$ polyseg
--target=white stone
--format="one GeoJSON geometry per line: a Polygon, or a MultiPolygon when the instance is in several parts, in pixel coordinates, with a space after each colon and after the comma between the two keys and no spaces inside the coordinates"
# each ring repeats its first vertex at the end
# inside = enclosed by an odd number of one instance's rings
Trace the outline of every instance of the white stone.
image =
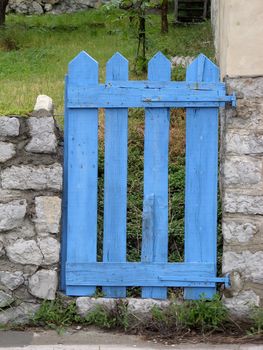
{"type": "MultiPolygon", "coordinates": [[[[133,314],[139,317],[147,317],[151,315],[151,311],[154,306],[156,306],[160,308],[164,308],[169,306],[171,302],[169,301],[164,301],[152,299],[145,299],[127,298],[124,300],[128,302],[128,312],[133,314]]],[[[84,317],[90,312],[96,309],[96,307],[101,306],[109,310],[113,309],[116,305],[116,299],[112,298],[104,298],[84,297],[80,297],[76,299],[77,310],[78,314],[84,317]]]]}
{"type": "Polygon", "coordinates": [[[224,163],[224,171],[223,178],[225,185],[237,185],[240,187],[243,185],[251,185],[259,183],[262,179],[262,160],[258,159],[253,159],[249,157],[228,157],[224,163]]]}
{"type": "Polygon", "coordinates": [[[23,274],[21,271],[12,272],[4,271],[0,271],[0,283],[6,287],[10,290],[14,290],[24,283],[24,279],[23,274]]]}
{"type": "Polygon", "coordinates": [[[241,97],[248,99],[250,98],[254,99],[257,97],[262,98],[263,96],[263,77],[259,77],[253,78],[254,77],[250,77],[246,78],[229,78],[226,80],[227,82],[229,93],[231,93],[234,91],[241,97]]]}
{"type": "Polygon", "coordinates": [[[25,217],[27,205],[26,200],[22,199],[20,200],[16,200],[6,203],[0,203],[0,231],[5,231],[10,230],[17,227],[22,224],[24,217],[25,217]]]}
{"type": "Polygon", "coordinates": [[[223,252],[223,259],[222,268],[223,274],[234,272],[239,272],[244,279],[255,283],[263,283],[263,251],[259,251],[255,253],[251,253],[250,251],[246,250],[239,253],[234,252],[230,251],[223,252]]]}
{"type": "Polygon", "coordinates": [[[12,304],[14,300],[14,297],[13,299],[12,295],[0,290],[0,309],[8,306],[12,304]]]}
{"type": "Polygon", "coordinates": [[[34,111],[38,111],[43,109],[51,113],[53,113],[53,99],[46,95],[39,95],[37,98],[36,103],[34,109],[34,111]]]}
{"type": "Polygon", "coordinates": [[[19,135],[19,131],[20,125],[18,118],[10,117],[5,117],[1,116],[0,119],[0,136],[6,137],[11,136],[17,136],[19,135]]]}
{"type": "Polygon", "coordinates": [[[263,103],[255,100],[247,100],[241,99],[237,101],[237,108],[235,109],[230,108],[225,110],[226,112],[226,120],[228,127],[239,129],[241,128],[247,130],[252,129],[250,130],[257,129],[259,130],[263,128],[263,103]]]}
{"type": "Polygon", "coordinates": [[[57,141],[55,133],[55,128],[54,121],[53,117],[28,117],[28,123],[30,131],[31,139],[25,148],[27,152],[40,153],[52,153],[56,152],[57,145],[57,141]]]}
{"type": "Polygon", "coordinates": [[[0,257],[4,255],[5,254],[4,245],[2,241],[0,241],[0,257]]]}
{"type": "Polygon", "coordinates": [[[230,221],[224,221],[222,225],[222,230],[224,238],[227,243],[238,243],[236,242],[243,243],[247,242],[251,239],[252,239],[257,232],[257,225],[251,222],[245,222],[247,221],[242,222],[230,221]]]}
{"type": "Polygon", "coordinates": [[[29,291],[32,295],[42,299],[49,300],[54,300],[56,295],[56,292],[58,284],[57,272],[53,270],[39,270],[41,271],[37,271],[34,275],[29,278],[29,291]]]}
{"type": "Polygon", "coordinates": [[[35,1],[33,1],[31,7],[32,8],[31,13],[33,14],[40,15],[44,13],[44,12],[41,5],[35,1]]]}
{"type": "Polygon", "coordinates": [[[109,310],[113,309],[115,305],[116,299],[110,298],[103,298],[83,297],[79,297],[76,299],[77,313],[80,315],[84,317],[89,313],[94,310],[98,307],[103,307],[109,310]]]}
{"type": "Polygon", "coordinates": [[[43,260],[43,256],[37,244],[34,240],[28,240],[20,239],[17,241],[12,245],[6,247],[6,252],[9,259],[13,262],[25,265],[41,265],[41,264],[43,260]]]}
{"type": "Polygon", "coordinates": [[[263,195],[261,196],[247,195],[238,193],[234,193],[228,192],[229,193],[225,193],[223,204],[224,211],[228,213],[236,213],[249,214],[253,214],[257,215],[258,214],[262,215],[263,213],[263,195]]]}
{"type": "Polygon", "coordinates": [[[41,251],[43,255],[43,260],[42,265],[49,265],[60,262],[59,261],[60,247],[60,243],[55,239],[51,237],[48,237],[44,238],[39,238],[38,240],[38,244],[41,251]]]}
{"type": "Polygon", "coordinates": [[[251,314],[253,307],[258,306],[259,306],[260,302],[260,299],[258,295],[252,290],[247,290],[239,293],[230,298],[226,298],[226,297],[223,298],[223,302],[226,307],[229,311],[231,315],[237,318],[248,318],[251,314]]]}
{"type": "Polygon", "coordinates": [[[226,146],[226,153],[237,154],[251,155],[256,154],[254,155],[263,153],[263,135],[261,134],[257,134],[252,132],[248,133],[244,131],[240,130],[231,130],[226,133],[226,138],[225,142],[226,146]]]}
{"type": "Polygon", "coordinates": [[[0,142],[0,163],[1,163],[5,162],[10,159],[16,154],[15,145],[11,143],[4,142],[0,142]]]}
{"type": "Polygon", "coordinates": [[[22,165],[20,166],[12,166],[3,170],[1,175],[2,181],[2,187],[5,189],[15,189],[26,190],[30,189],[37,190],[45,190],[49,189],[56,190],[61,190],[62,186],[62,168],[60,164],[54,163],[53,165],[45,166],[22,165]]]}
{"type": "Polygon", "coordinates": [[[35,221],[36,229],[39,234],[54,233],[58,233],[59,231],[61,216],[61,198],[54,196],[41,196],[35,198],[36,217],[34,221],[35,221]]]}
{"type": "Polygon", "coordinates": [[[1,312],[0,313],[0,323],[1,325],[12,324],[25,324],[29,322],[32,318],[38,309],[39,309],[40,305],[31,303],[21,303],[19,306],[10,308],[1,312]]]}

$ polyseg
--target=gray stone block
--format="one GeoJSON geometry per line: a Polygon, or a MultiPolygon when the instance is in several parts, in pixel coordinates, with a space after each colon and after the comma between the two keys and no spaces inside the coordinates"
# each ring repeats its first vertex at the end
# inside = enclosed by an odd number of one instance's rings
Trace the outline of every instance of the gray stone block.
{"type": "Polygon", "coordinates": [[[59,231],[61,216],[61,198],[54,196],[41,196],[35,198],[36,217],[34,220],[36,227],[36,229],[39,235],[46,235],[49,233],[58,233],[59,231]]]}
{"type": "Polygon", "coordinates": [[[229,311],[232,317],[239,318],[243,318],[248,319],[251,314],[252,309],[256,306],[260,306],[260,299],[258,295],[252,290],[246,290],[237,294],[230,298],[223,297],[223,302],[226,307],[229,311]]]}
{"type": "Polygon", "coordinates": [[[14,298],[11,296],[13,295],[0,290],[0,309],[11,305],[14,302],[14,298]]]}
{"type": "Polygon", "coordinates": [[[223,209],[225,213],[232,213],[249,214],[253,214],[257,215],[258,214],[262,215],[263,213],[263,195],[250,195],[242,193],[243,194],[237,193],[227,192],[224,197],[223,204],[223,209]]]}
{"type": "Polygon", "coordinates": [[[51,237],[46,237],[42,238],[38,238],[37,242],[40,249],[43,255],[43,260],[42,265],[49,265],[54,264],[59,262],[60,247],[60,243],[55,239],[51,237]]]}
{"type": "Polygon", "coordinates": [[[222,230],[224,238],[224,240],[228,243],[245,243],[250,241],[258,231],[257,225],[255,223],[244,218],[243,222],[231,220],[224,221],[222,225],[222,230]]]}
{"type": "Polygon", "coordinates": [[[17,136],[19,135],[19,131],[20,125],[18,118],[12,117],[7,117],[1,116],[0,119],[0,136],[5,137],[13,136],[17,136]]]}
{"type": "Polygon", "coordinates": [[[24,265],[41,265],[41,264],[43,260],[43,256],[37,244],[34,240],[29,240],[19,239],[13,244],[6,247],[6,252],[8,257],[12,262],[24,265]]]}
{"type": "Polygon", "coordinates": [[[21,271],[12,272],[4,271],[0,271],[0,283],[10,290],[12,291],[14,290],[24,283],[24,279],[23,274],[21,271]]]}
{"type": "Polygon", "coordinates": [[[2,181],[2,185],[3,189],[13,189],[26,190],[30,189],[37,190],[62,190],[62,169],[61,164],[55,163],[52,165],[47,166],[43,165],[36,166],[30,165],[12,166],[3,170],[1,175],[2,181]]]}
{"type": "Polygon", "coordinates": [[[247,155],[255,155],[263,153],[263,134],[243,131],[233,130],[229,130],[226,134],[225,146],[227,154],[242,155],[242,154],[247,155]]]}
{"type": "Polygon", "coordinates": [[[28,119],[28,123],[30,130],[31,139],[25,148],[27,152],[38,153],[52,153],[56,152],[57,145],[57,141],[55,133],[55,128],[54,121],[53,117],[44,117],[42,118],[32,117],[28,119]]]}
{"type": "Polygon", "coordinates": [[[225,184],[230,186],[235,185],[242,187],[242,186],[258,184],[262,179],[262,160],[244,156],[242,157],[227,157],[224,162],[223,180],[225,184]]]}
{"type": "Polygon", "coordinates": [[[57,272],[53,270],[39,270],[33,275],[29,278],[29,292],[34,296],[42,299],[49,300],[53,300],[55,299],[58,282],[57,272]]]}
{"type": "Polygon", "coordinates": [[[11,143],[3,142],[0,141],[0,163],[3,163],[12,158],[16,153],[15,145],[11,143]]]}
{"type": "Polygon", "coordinates": [[[27,303],[22,303],[18,306],[14,307],[8,309],[1,312],[0,313],[0,323],[1,325],[12,324],[24,324],[28,323],[39,308],[40,306],[39,304],[27,303]]]}
{"type": "Polygon", "coordinates": [[[13,229],[21,225],[25,216],[26,212],[27,204],[26,200],[22,199],[20,200],[16,200],[6,203],[4,203],[0,204],[0,231],[5,231],[13,229]]]}

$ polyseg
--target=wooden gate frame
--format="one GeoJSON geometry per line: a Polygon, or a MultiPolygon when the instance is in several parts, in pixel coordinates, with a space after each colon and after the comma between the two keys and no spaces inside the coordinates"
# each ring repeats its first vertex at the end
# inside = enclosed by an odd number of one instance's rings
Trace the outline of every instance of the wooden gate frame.
{"type": "Polygon", "coordinates": [[[235,107],[235,96],[226,96],[225,84],[219,82],[219,68],[201,53],[188,68],[185,82],[170,82],[171,63],[161,52],[157,53],[148,64],[148,81],[128,81],[128,61],[117,52],[107,63],[105,84],[98,84],[98,63],[83,50],[70,64],[65,86],[63,227],[62,244],[61,288],[67,295],[78,296],[95,294],[96,286],[102,286],[106,297],[126,297],[126,286],[142,286],[142,297],[163,299],[167,298],[167,287],[185,287],[184,299],[198,299],[202,293],[209,299],[216,293],[216,283],[229,283],[229,277],[216,277],[217,205],[218,141],[218,109],[228,103],[235,107]],[[186,173],[185,206],[185,263],[168,263],[168,155],[169,133],[169,109],[172,107],[186,108],[186,173]],[[127,163],[128,111],[132,107],[145,107],[144,184],[143,229],[141,262],[126,262],[127,163]],[[98,108],[105,108],[105,150],[103,262],[97,262],[97,190],[98,168],[98,108]]]}

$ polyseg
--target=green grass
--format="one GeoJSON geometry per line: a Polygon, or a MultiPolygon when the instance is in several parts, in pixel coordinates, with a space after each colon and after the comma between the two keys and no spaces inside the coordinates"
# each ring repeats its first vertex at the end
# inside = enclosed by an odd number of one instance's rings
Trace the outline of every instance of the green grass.
{"type": "MultiPolygon", "coordinates": [[[[56,108],[56,114],[63,115],[63,100],[64,78],[69,61],[75,57],[81,50],[85,50],[100,63],[100,79],[103,80],[105,76],[105,65],[108,59],[117,51],[121,52],[130,62],[131,78],[138,78],[132,70],[137,46],[136,37],[133,25],[130,25],[128,19],[119,19],[122,15],[121,11],[113,11],[109,12],[99,9],[72,14],[37,16],[25,16],[11,15],[7,16],[7,29],[0,32],[0,81],[2,87],[0,91],[0,114],[25,114],[31,111],[38,94],[47,94],[53,98],[56,108]]],[[[150,15],[147,26],[148,38],[148,58],[160,50],[169,57],[176,55],[187,55],[194,56],[202,52],[212,59],[214,55],[210,26],[210,22],[185,26],[174,27],[170,25],[169,35],[160,35],[160,19],[158,15],[150,15]]],[[[180,68],[172,75],[181,80],[184,76],[184,69],[180,68]]]]}

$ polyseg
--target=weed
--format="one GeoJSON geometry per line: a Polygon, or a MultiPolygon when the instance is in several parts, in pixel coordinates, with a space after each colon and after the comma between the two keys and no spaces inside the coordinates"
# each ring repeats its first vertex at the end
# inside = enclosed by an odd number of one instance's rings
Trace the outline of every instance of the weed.
{"type": "Polygon", "coordinates": [[[257,307],[253,309],[252,315],[252,319],[253,325],[250,330],[249,333],[249,334],[254,335],[263,335],[263,308],[257,307]]]}
{"type": "Polygon", "coordinates": [[[217,294],[211,301],[202,298],[196,301],[186,301],[182,304],[172,303],[167,309],[163,310],[157,308],[153,308],[152,313],[152,322],[149,327],[160,332],[167,334],[171,333],[175,331],[179,333],[189,330],[195,330],[203,332],[218,330],[224,328],[224,324],[228,321],[228,313],[217,294]]]}
{"type": "Polygon", "coordinates": [[[83,323],[82,318],[77,314],[76,305],[74,301],[68,303],[64,301],[60,298],[55,299],[57,300],[51,301],[44,301],[41,305],[39,309],[36,313],[32,321],[34,325],[46,326],[53,329],[57,329],[60,332],[66,327],[70,326],[76,323],[83,323]]]}

